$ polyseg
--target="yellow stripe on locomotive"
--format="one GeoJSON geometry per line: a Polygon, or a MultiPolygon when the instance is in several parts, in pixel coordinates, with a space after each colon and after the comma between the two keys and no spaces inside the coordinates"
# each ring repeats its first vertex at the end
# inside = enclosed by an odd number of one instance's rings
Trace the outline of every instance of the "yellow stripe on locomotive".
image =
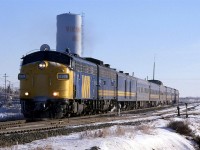
{"type": "Polygon", "coordinates": [[[82,89],[81,87],[82,91],[82,97],[83,99],[88,98],[90,98],[90,76],[88,76],[82,75],[82,89]]]}

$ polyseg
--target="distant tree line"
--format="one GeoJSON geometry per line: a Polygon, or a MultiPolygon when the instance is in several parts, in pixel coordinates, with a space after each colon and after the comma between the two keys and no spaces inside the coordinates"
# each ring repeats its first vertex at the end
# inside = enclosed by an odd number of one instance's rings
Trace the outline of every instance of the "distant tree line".
{"type": "Polygon", "coordinates": [[[200,102],[200,97],[181,97],[180,100],[180,102],[187,103],[200,102]]]}
{"type": "Polygon", "coordinates": [[[8,96],[12,96],[14,99],[14,97],[17,98],[19,97],[19,88],[15,87],[11,87],[9,84],[5,90],[5,87],[1,86],[0,87],[0,99],[5,98],[5,94],[8,98],[8,96]]]}

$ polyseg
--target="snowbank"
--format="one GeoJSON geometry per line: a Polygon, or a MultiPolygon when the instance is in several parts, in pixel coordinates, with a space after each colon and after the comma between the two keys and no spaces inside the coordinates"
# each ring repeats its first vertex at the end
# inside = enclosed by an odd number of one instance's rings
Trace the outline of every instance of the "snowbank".
{"type": "Polygon", "coordinates": [[[161,149],[170,150],[174,149],[181,150],[194,150],[192,142],[189,141],[182,136],[165,127],[169,121],[164,120],[160,118],[159,120],[146,124],[142,124],[136,127],[134,126],[113,126],[109,128],[102,129],[90,131],[87,131],[69,135],[67,136],[63,136],[53,137],[41,140],[34,141],[30,143],[23,145],[17,145],[12,147],[12,149],[18,149],[22,150],[31,149],[46,149],[79,150],[90,150],[92,147],[97,149],[106,150],[144,150],[161,149]]]}

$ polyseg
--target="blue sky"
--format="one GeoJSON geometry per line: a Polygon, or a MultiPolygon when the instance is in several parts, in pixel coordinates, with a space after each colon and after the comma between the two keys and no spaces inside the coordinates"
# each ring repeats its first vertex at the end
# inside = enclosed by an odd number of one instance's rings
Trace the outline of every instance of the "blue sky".
{"type": "Polygon", "coordinates": [[[3,86],[3,75],[7,72],[8,78],[15,86],[18,86],[17,74],[19,73],[20,63],[20,58],[28,52],[35,49],[39,49],[43,43],[48,43],[53,50],[56,46],[56,15],[69,12],[79,14],[84,13],[84,56],[88,56],[97,58],[111,65],[111,67],[131,73],[134,72],[136,77],[144,79],[147,77],[152,78],[154,56],[156,56],[156,73],[155,78],[161,80],[165,85],[179,89],[181,96],[200,96],[199,86],[200,84],[200,34],[200,1],[196,0],[1,0],[0,7],[0,57],[1,61],[0,68],[0,86],[3,86]]]}

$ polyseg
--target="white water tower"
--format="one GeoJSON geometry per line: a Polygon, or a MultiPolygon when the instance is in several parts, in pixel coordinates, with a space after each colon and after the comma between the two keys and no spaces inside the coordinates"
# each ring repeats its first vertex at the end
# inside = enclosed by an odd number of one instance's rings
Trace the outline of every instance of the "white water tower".
{"type": "Polygon", "coordinates": [[[66,13],[64,14],[57,15],[57,29],[56,46],[56,50],[61,52],[65,52],[68,48],[72,54],[77,54],[80,56],[81,56],[82,50],[82,19],[81,15],[77,14],[66,13]]]}

